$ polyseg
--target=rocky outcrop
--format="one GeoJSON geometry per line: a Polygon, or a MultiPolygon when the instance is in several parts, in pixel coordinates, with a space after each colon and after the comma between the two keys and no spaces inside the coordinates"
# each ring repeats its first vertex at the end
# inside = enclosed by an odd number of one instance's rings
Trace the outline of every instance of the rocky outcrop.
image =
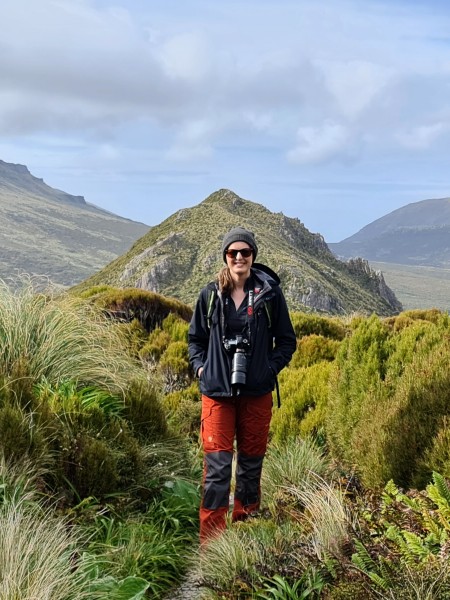
{"type": "Polygon", "coordinates": [[[349,270],[357,277],[362,277],[370,288],[384,299],[388,305],[393,307],[396,312],[400,312],[403,308],[401,302],[396,298],[395,294],[388,286],[381,271],[372,269],[368,261],[361,258],[355,258],[348,261],[349,270]]]}

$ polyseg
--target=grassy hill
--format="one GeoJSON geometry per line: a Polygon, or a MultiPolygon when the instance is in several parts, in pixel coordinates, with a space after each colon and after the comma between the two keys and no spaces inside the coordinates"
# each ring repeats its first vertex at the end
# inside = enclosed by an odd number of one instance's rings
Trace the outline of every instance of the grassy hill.
{"type": "Polygon", "coordinates": [[[345,263],[336,259],[320,235],[310,233],[298,219],[285,217],[282,213],[272,213],[262,205],[242,199],[229,190],[219,190],[193,208],[180,210],[151,230],[134,244],[131,249],[80,285],[78,289],[107,284],[118,287],[130,286],[146,289],[176,298],[190,305],[194,303],[202,286],[212,279],[222,265],[221,244],[223,236],[230,228],[239,224],[255,232],[259,248],[258,261],[267,264],[279,274],[288,303],[292,309],[308,309],[335,314],[344,314],[355,311],[391,314],[399,311],[401,306],[384,283],[364,262],[345,263]]]}
{"type": "Polygon", "coordinates": [[[74,196],[53,188],[31,175],[26,166],[0,162],[0,278],[5,279],[20,272],[45,275],[56,283],[68,286],[81,281],[127,250],[133,242],[149,230],[148,226],[118,216],[86,203],[82,196],[74,196]]]}

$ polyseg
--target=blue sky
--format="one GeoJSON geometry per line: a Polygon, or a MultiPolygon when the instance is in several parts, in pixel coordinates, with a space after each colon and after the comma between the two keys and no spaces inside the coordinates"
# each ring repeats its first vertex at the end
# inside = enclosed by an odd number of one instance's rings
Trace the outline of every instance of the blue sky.
{"type": "Polygon", "coordinates": [[[210,0],[18,0],[0,3],[0,160],[28,165],[31,172],[56,187],[123,216],[155,226],[180,208],[196,205],[216,189],[229,188],[242,197],[301,220],[311,231],[321,233],[328,242],[338,242],[372,221],[404,205],[425,199],[450,196],[450,4],[434,1],[252,0],[214,2],[210,0]]]}

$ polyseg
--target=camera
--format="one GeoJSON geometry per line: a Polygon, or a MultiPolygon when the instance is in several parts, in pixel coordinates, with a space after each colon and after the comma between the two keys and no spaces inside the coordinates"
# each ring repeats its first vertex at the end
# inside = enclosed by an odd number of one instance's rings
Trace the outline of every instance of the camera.
{"type": "Polygon", "coordinates": [[[249,340],[241,335],[236,335],[235,339],[224,339],[223,342],[225,349],[229,352],[233,352],[233,355],[231,369],[231,386],[238,386],[238,394],[239,392],[239,386],[245,385],[246,381],[247,367],[247,352],[250,348],[249,340]]]}

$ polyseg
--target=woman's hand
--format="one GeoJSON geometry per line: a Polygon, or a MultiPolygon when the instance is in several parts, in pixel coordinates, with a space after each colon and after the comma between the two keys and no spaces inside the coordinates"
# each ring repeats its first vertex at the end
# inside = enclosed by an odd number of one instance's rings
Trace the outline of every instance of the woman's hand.
{"type": "Polygon", "coordinates": [[[197,375],[200,380],[203,371],[203,367],[200,367],[197,372],[197,375]]]}

